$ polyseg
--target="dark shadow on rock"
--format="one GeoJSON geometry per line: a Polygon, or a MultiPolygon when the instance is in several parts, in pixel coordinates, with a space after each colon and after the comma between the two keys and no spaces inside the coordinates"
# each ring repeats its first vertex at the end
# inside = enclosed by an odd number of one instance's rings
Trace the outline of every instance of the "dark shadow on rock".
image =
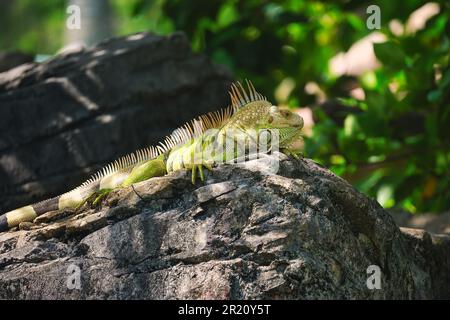
{"type": "Polygon", "coordinates": [[[31,55],[25,53],[19,52],[0,52],[0,73],[4,72],[21,65],[27,63],[32,63],[34,59],[35,58],[31,55]]]}

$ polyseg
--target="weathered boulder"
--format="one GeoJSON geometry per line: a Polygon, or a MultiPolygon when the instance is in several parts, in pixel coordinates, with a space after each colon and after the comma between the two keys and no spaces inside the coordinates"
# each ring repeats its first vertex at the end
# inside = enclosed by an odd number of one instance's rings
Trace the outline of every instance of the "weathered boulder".
{"type": "Polygon", "coordinates": [[[23,205],[66,192],[86,179],[100,167],[122,155],[156,143],[178,126],[198,115],[224,107],[228,104],[227,92],[232,76],[224,67],[214,64],[204,56],[192,52],[188,41],[184,34],[178,33],[165,37],[142,33],[109,40],[91,49],[82,49],[62,53],[43,63],[25,64],[0,74],[0,213],[23,205]]]}
{"type": "Polygon", "coordinates": [[[54,212],[40,219],[39,223],[23,225],[23,229],[0,234],[0,298],[7,299],[270,299],[427,299],[450,297],[450,239],[446,236],[435,236],[419,230],[399,230],[389,214],[373,200],[358,192],[345,181],[308,159],[296,160],[278,154],[240,164],[219,166],[206,174],[206,182],[191,185],[189,172],[180,171],[164,177],[154,178],[111,193],[98,208],[86,208],[69,216],[67,212],[54,212]],[[369,289],[367,267],[376,265],[380,270],[381,289],[369,289]],[[278,162],[280,170],[270,173],[270,169],[278,162]]]}
{"type": "Polygon", "coordinates": [[[389,210],[389,212],[393,217],[397,225],[399,226],[418,229],[424,229],[429,232],[436,233],[445,233],[450,234],[450,212],[444,212],[437,214],[433,213],[429,213],[411,214],[404,211],[393,210],[389,210]]]}
{"type": "Polygon", "coordinates": [[[0,52],[0,73],[8,70],[23,64],[33,62],[34,58],[32,55],[26,54],[21,52],[17,52],[13,51],[14,52],[0,52]]]}

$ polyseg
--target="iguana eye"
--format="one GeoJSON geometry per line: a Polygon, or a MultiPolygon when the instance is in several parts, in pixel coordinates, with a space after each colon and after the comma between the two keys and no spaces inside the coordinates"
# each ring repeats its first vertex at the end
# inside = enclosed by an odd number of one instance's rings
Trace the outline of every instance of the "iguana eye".
{"type": "Polygon", "coordinates": [[[291,114],[287,111],[283,110],[282,112],[281,110],[281,115],[284,117],[289,117],[290,115],[291,114]]]}

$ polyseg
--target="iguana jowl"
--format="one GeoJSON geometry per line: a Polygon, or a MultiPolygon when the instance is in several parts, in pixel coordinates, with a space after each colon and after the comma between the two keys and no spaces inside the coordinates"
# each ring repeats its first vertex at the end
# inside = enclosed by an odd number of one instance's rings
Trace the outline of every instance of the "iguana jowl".
{"type": "MultiPolygon", "coordinates": [[[[162,176],[176,170],[187,169],[192,171],[192,182],[195,183],[197,172],[203,182],[203,166],[211,170],[213,165],[220,163],[229,162],[239,156],[237,149],[242,148],[247,155],[261,152],[260,143],[261,133],[268,133],[265,139],[275,141],[272,137],[273,132],[277,132],[276,147],[286,154],[297,155],[296,145],[301,137],[300,132],[303,126],[303,119],[298,115],[288,110],[273,106],[266,98],[256,91],[251,82],[247,81],[247,91],[239,82],[232,84],[230,94],[232,104],[227,108],[201,116],[177,129],[162,142],[158,145],[137,151],[121,158],[106,166],[77,188],[59,196],[13,210],[0,216],[0,232],[16,226],[25,221],[32,221],[38,216],[50,211],[68,208],[78,208],[86,202],[91,200],[95,204],[105,195],[115,188],[127,187],[134,183],[146,180],[153,177],[162,176]]],[[[265,148],[265,153],[271,150],[265,148]]]]}

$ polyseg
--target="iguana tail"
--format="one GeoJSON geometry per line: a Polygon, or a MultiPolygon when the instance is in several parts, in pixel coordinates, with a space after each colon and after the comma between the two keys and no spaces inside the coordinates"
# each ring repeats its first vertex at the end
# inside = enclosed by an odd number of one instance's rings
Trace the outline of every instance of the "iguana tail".
{"type": "Polygon", "coordinates": [[[0,232],[6,231],[11,228],[17,226],[22,222],[32,221],[38,216],[50,211],[71,208],[75,209],[82,205],[92,196],[102,192],[105,194],[115,188],[122,186],[127,186],[133,183],[144,180],[154,176],[164,175],[166,172],[163,159],[157,158],[162,152],[159,148],[150,147],[125,156],[106,166],[95,174],[88,180],[78,187],[68,192],[56,197],[45,200],[10,211],[0,216],[0,232]]]}
{"type": "Polygon", "coordinates": [[[38,216],[50,211],[67,208],[75,208],[82,204],[88,197],[100,189],[100,181],[93,181],[64,194],[29,205],[10,211],[0,216],[0,233],[18,225],[22,222],[33,221],[38,216]]]}

